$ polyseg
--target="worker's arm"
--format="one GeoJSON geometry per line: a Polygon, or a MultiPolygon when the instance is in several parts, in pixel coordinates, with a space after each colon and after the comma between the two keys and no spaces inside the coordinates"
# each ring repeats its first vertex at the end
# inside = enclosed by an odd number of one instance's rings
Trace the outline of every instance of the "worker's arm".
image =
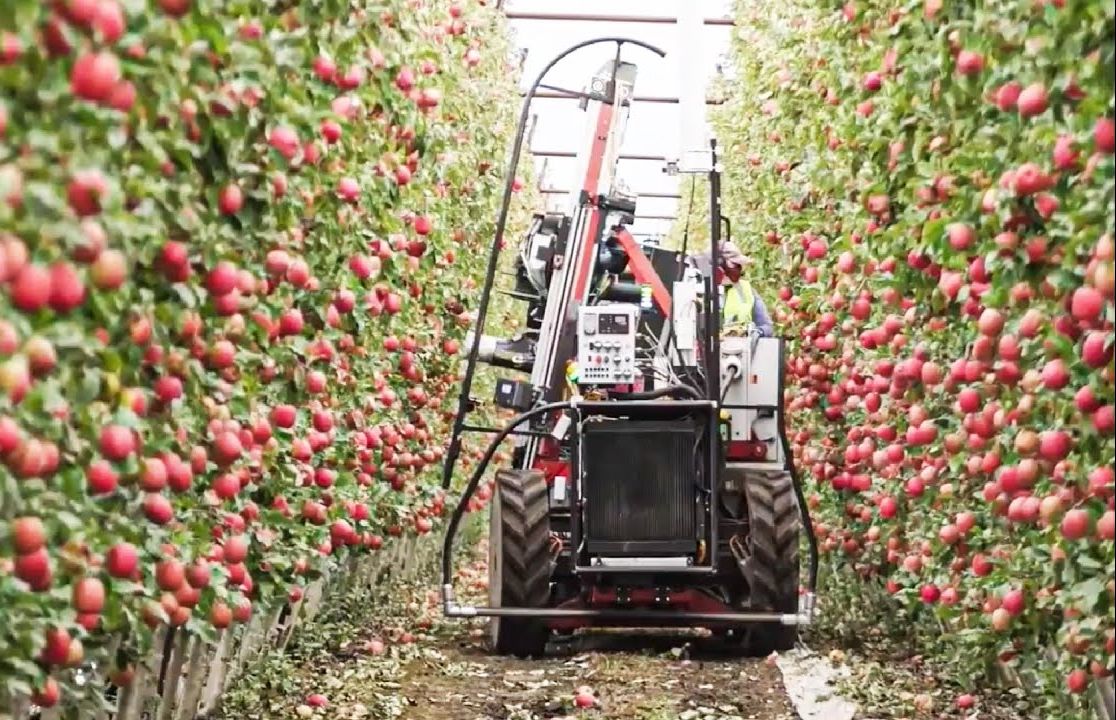
{"type": "Polygon", "coordinates": [[[774,326],[763,300],[758,293],[754,297],[753,315],[752,322],[764,337],[774,337],[774,326]]]}

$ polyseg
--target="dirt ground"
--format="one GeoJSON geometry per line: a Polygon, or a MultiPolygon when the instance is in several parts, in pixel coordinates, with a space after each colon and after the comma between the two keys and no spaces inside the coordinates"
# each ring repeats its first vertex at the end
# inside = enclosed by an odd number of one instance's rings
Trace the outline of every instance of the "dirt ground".
{"type": "Polygon", "coordinates": [[[477,638],[464,638],[451,630],[422,658],[405,666],[401,693],[414,702],[400,717],[435,720],[529,720],[575,716],[573,701],[578,689],[587,688],[596,705],[583,715],[628,720],[744,720],[791,720],[797,717],[786,696],[778,668],[764,659],[738,658],[701,645],[700,639],[675,636],[599,634],[583,636],[553,650],[545,660],[531,661],[492,657],[477,638]]]}
{"type": "MultiPolygon", "coordinates": [[[[1020,690],[981,691],[974,711],[958,711],[954,701],[963,690],[940,680],[945,676],[909,649],[869,632],[853,651],[831,637],[812,637],[813,651],[796,651],[779,658],[750,658],[698,634],[597,632],[553,643],[545,659],[523,660],[492,655],[485,649],[485,619],[449,620],[442,618],[433,565],[417,573],[412,583],[328,600],[321,615],[299,631],[285,652],[275,652],[237,682],[224,699],[220,720],[591,720],[1019,720],[1040,718],[1020,690]],[[797,712],[784,685],[784,673],[794,692],[797,712]],[[574,705],[580,692],[591,707],[574,705]]],[[[461,602],[484,604],[487,572],[483,542],[460,564],[455,585],[461,602]]]]}
{"type": "MultiPolygon", "coordinates": [[[[610,720],[798,720],[772,659],[743,657],[696,635],[595,633],[555,643],[544,660],[523,660],[493,656],[484,647],[484,620],[463,621],[442,619],[433,584],[420,584],[402,591],[372,608],[349,608],[317,623],[284,655],[275,654],[231,691],[220,716],[228,720],[279,720],[285,718],[407,720],[535,720],[569,718],[606,718],[610,720]],[[577,708],[574,700],[580,691],[593,700],[591,708],[577,708]]],[[[480,601],[486,570],[482,560],[463,567],[457,580],[465,598],[480,601]]]]}

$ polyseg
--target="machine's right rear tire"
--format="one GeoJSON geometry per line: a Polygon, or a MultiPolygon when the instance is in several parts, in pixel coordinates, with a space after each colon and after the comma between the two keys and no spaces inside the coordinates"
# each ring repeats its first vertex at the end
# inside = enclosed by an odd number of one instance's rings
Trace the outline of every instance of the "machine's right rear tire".
{"type": "MultiPolygon", "coordinates": [[[[504,469],[496,473],[496,489],[491,507],[489,542],[489,600],[493,607],[545,608],[550,596],[551,560],[549,549],[549,515],[548,490],[544,475],[540,471],[504,469]]],[[[523,657],[541,656],[544,652],[550,631],[542,620],[535,618],[492,617],[489,626],[490,645],[495,652],[523,657]]]]}
{"type": "MultiPolygon", "coordinates": [[[[800,514],[790,473],[774,471],[752,471],[747,473],[744,485],[748,514],[752,561],[746,581],[749,587],[749,609],[784,613],[796,613],[798,609],[800,514]]],[[[749,650],[755,654],[766,655],[773,651],[785,651],[793,648],[797,638],[797,627],[773,623],[763,623],[755,626],[750,635],[749,650]]]]}

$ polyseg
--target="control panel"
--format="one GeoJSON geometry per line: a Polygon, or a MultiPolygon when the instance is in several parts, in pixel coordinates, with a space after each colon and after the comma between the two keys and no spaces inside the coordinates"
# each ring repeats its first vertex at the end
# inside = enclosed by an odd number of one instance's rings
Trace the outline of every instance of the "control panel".
{"type": "Polygon", "coordinates": [[[579,307],[578,328],[578,347],[577,360],[581,384],[591,385],[602,384],[626,384],[634,382],[637,375],[636,360],[636,335],[640,314],[638,304],[611,304],[579,307]]]}

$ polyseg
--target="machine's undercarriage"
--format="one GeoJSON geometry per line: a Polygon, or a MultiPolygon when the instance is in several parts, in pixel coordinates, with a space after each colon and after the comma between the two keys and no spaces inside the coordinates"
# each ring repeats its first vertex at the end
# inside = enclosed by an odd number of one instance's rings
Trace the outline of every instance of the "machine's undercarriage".
{"type": "MultiPolygon", "coordinates": [[[[566,633],[587,626],[703,626],[727,637],[746,637],[749,648],[760,653],[792,646],[797,625],[810,620],[817,555],[808,523],[805,528],[812,553],[807,593],[799,593],[799,540],[807,510],[793,474],[783,421],[783,340],[749,332],[722,340],[719,321],[722,300],[714,282],[721,232],[719,173],[712,144],[708,170],[712,217],[708,263],[695,263],[682,252],[638,243],[629,230],[637,200],[616,190],[615,167],[636,75],[635,66],[620,59],[618,44],[617,58],[604,66],[583,94],[590,140],[581,157],[584,185],[571,196],[569,213],[537,214],[518,251],[514,295],[527,305],[523,330],[511,339],[485,336],[482,328],[495,268],[495,247],[475,333],[466,344],[469,362],[444,480],[450,482],[470,402],[468,395],[477,361],[530,375],[498,382],[495,402],[522,414],[496,434],[451,521],[444,557],[445,611],[448,616],[490,616],[492,644],[497,651],[526,655],[541,653],[551,632],[566,633]],[[457,605],[450,583],[453,533],[498,443],[511,436],[516,448],[511,466],[497,472],[490,528],[490,604],[486,609],[457,605]]],[[[497,232],[501,235],[508,210],[505,204],[497,232]]]]}

